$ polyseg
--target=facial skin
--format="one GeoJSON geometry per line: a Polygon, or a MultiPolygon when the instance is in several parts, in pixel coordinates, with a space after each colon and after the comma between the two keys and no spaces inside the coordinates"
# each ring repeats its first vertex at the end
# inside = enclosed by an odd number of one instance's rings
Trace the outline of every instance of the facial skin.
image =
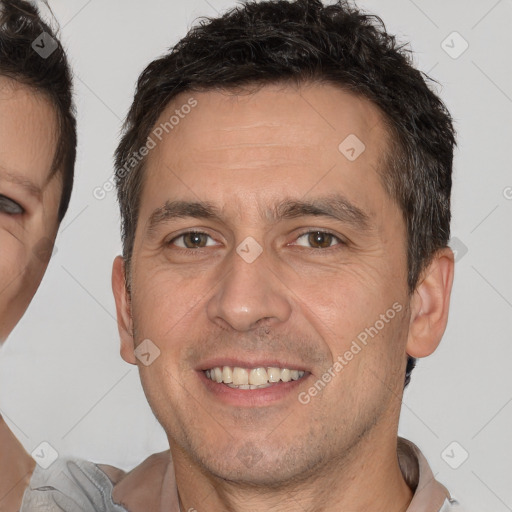
{"type": "Polygon", "coordinates": [[[58,128],[55,110],[47,99],[27,87],[9,79],[0,77],[0,246],[1,250],[0,267],[0,342],[5,340],[24,313],[37,289],[47,266],[58,227],[58,210],[62,186],[59,172],[50,178],[53,159],[56,149],[58,128]]]}
{"type": "Polygon", "coordinates": [[[379,111],[372,104],[332,86],[315,84],[296,89],[289,86],[266,86],[251,94],[211,92],[184,94],[171,103],[156,125],[164,121],[192,95],[198,106],[149,154],[131,266],[131,298],[125,293],[123,259],[114,262],[113,281],[124,359],[139,364],[142,382],[151,407],[168,434],[183,510],[297,510],[297,501],[303,510],[405,510],[412,494],[400,474],[396,454],[397,429],[407,353],[421,358],[435,350],[445,328],[453,269],[452,251],[441,251],[434,259],[413,296],[407,290],[406,231],[402,213],[383,187],[379,173],[383,171],[387,134],[379,111]],[[256,390],[235,390],[207,379],[203,370],[224,365],[248,368],[277,366],[305,371],[303,379],[256,390]],[[373,325],[396,303],[403,307],[306,406],[298,400],[351,346],[361,332],[373,325]],[[177,201],[209,203],[216,216],[165,218],[163,207],[177,201]],[[367,149],[351,162],[337,148],[349,134],[356,134],[367,149]],[[148,338],[161,352],[149,366],[139,363],[133,348],[148,338]],[[250,236],[263,248],[261,254],[250,264],[236,250],[250,236]],[[326,207],[344,203],[341,219],[312,213],[297,203],[326,207]],[[181,236],[188,231],[201,232],[199,248],[186,248],[195,238],[181,236]],[[307,233],[328,232],[317,239],[307,233]]]}
{"type": "MultiPolygon", "coordinates": [[[[58,227],[58,210],[62,187],[58,173],[50,178],[52,165],[56,149],[58,128],[56,113],[49,101],[33,90],[8,78],[0,77],[0,343],[4,341],[25,312],[39,285],[48,263],[58,227]]],[[[19,510],[23,493],[28,483],[35,463],[14,436],[0,415],[0,510],[19,510]]]]}

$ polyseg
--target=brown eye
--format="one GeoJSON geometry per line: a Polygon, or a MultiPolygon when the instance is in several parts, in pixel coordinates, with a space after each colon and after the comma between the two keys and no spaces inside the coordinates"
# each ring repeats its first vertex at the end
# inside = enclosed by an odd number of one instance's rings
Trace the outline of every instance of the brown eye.
{"type": "Polygon", "coordinates": [[[301,235],[297,239],[296,245],[312,248],[319,249],[325,249],[331,247],[340,243],[342,243],[340,239],[333,234],[328,232],[320,231],[311,231],[301,235]]]}
{"type": "Polygon", "coordinates": [[[191,248],[202,247],[206,246],[207,240],[207,235],[200,233],[189,233],[183,236],[184,243],[187,248],[191,248]]]}
{"type": "Polygon", "coordinates": [[[334,238],[332,234],[323,232],[313,232],[309,233],[308,240],[309,244],[313,247],[318,248],[323,248],[330,247],[334,238]]]}
{"type": "Polygon", "coordinates": [[[190,249],[195,249],[215,245],[215,243],[208,234],[200,232],[187,232],[171,240],[170,244],[181,248],[190,249]]]}

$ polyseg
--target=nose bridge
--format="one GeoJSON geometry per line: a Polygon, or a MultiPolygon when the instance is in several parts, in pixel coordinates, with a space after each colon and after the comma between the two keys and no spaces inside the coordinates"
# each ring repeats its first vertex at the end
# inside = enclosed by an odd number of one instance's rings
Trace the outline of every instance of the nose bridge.
{"type": "Polygon", "coordinates": [[[290,314],[291,307],[285,292],[286,289],[280,281],[275,270],[271,269],[272,262],[261,246],[253,239],[248,237],[238,245],[229,257],[227,264],[227,269],[215,293],[211,298],[208,304],[208,314],[211,320],[218,323],[227,324],[235,330],[246,331],[254,328],[258,325],[260,320],[264,319],[271,324],[286,321],[290,314]]]}

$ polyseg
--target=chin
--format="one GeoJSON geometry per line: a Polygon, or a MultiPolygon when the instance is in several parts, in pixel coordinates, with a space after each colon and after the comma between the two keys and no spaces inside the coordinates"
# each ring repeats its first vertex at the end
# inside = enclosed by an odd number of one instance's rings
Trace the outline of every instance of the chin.
{"type": "Polygon", "coordinates": [[[210,453],[200,461],[207,472],[222,480],[245,486],[250,486],[270,488],[279,488],[301,480],[316,469],[323,459],[315,456],[315,460],[310,460],[308,456],[308,449],[302,450],[295,448],[290,448],[284,452],[282,446],[279,450],[275,446],[258,444],[251,442],[239,444],[236,450],[223,451],[218,453],[210,453]]]}

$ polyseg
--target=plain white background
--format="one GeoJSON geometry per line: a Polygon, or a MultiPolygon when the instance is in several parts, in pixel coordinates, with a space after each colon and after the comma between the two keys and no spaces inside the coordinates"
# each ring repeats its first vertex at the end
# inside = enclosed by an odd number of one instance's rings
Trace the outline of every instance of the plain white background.
{"type": "MultiPolygon", "coordinates": [[[[137,370],[121,361],[110,279],[112,259],[120,252],[119,217],[114,191],[98,201],[92,191],[112,176],[112,157],[124,116],[131,102],[136,78],[146,65],[182,37],[198,15],[214,16],[234,4],[232,0],[152,0],[141,2],[122,0],[49,0],[62,28],[62,37],[74,69],[79,132],[79,147],[75,188],[69,212],[62,226],[48,271],[33,304],[4,347],[0,358],[0,407],[9,424],[29,452],[47,440],[61,456],[73,455],[130,469],[152,452],[167,449],[166,439],[148,407],[139,382],[137,370]]],[[[357,5],[382,17],[390,31],[402,41],[410,41],[418,67],[440,82],[439,91],[455,119],[459,142],[454,170],[452,241],[458,252],[450,322],[441,346],[433,356],[419,362],[403,404],[400,434],[416,442],[426,455],[437,478],[471,510],[512,511],[512,379],[510,369],[512,358],[512,172],[510,159],[512,110],[512,0],[395,0],[391,1],[363,0],[357,5]]]]}

